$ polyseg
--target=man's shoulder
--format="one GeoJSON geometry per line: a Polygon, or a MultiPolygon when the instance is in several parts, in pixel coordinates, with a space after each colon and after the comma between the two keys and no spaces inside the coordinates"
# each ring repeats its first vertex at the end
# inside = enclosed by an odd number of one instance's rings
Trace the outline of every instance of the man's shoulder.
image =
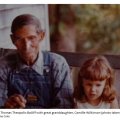
{"type": "Polygon", "coordinates": [[[58,62],[66,62],[65,58],[62,56],[56,53],[48,51],[44,51],[44,54],[47,54],[51,60],[51,61],[58,62]]]}
{"type": "Polygon", "coordinates": [[[12,51],[14,52],[9,52],[9,53],[4,55],[0,57],[0,66],[13,65],[15,62],[16,64],[17,56],[17,51],[12,51]]]}

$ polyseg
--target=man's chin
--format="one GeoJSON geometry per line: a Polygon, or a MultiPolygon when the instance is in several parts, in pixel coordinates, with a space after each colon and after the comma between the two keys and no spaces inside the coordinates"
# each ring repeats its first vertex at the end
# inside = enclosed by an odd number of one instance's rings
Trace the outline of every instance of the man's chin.
{"type": "Polygon", "coordinates": [[[26,61],[27,60],[31,60],[33,57],[33,55],[29,55],[29,56],[25,54],[20,57],[26,61]]]}

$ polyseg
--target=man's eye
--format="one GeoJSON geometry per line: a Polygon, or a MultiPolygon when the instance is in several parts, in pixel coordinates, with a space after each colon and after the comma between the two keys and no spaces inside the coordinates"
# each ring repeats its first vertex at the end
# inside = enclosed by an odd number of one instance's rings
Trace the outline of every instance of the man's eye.
{"type": "Polygon", "coordinates": [[[21,40],[23,38],[15,36],[14,39],[17,40],[21,40]]]}
{"type": "Polygon", "coordinates": [[[34,36],[30,36],[29,39],[32,40],[36,39],[36,37],[34,36]]]}

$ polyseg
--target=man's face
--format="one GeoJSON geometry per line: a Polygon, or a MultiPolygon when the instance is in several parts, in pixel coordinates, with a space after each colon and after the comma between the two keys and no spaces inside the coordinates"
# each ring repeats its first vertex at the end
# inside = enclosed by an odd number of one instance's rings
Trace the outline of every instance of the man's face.
{"type": "Polygon", "coordinates": [[[33,61],[35,60],[38,54],[39,50],[39,44],[40,42],[43,38],[42,32],[38,33],[36,29],[35,25],[26,25],[17,30],[16,31],[11,37],[19,53],[23,60],[27,61],[25,62],[33,61]]]}

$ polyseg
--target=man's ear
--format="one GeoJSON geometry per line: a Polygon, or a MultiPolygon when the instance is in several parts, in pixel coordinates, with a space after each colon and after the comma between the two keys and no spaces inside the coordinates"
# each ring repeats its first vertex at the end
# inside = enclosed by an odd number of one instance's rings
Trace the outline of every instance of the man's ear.
{"type": "Polygon", "coordinates": [[[10,38],[11,38],[13,44],[15,44],[15,39],[13,34],[10,34],[10,38]]]}
{"type": "Polygon", "coordinates": [[[39,35],[40,41],[44,39],[45,36],[45,32],[44,31],[40,31],[39,35]]]}

